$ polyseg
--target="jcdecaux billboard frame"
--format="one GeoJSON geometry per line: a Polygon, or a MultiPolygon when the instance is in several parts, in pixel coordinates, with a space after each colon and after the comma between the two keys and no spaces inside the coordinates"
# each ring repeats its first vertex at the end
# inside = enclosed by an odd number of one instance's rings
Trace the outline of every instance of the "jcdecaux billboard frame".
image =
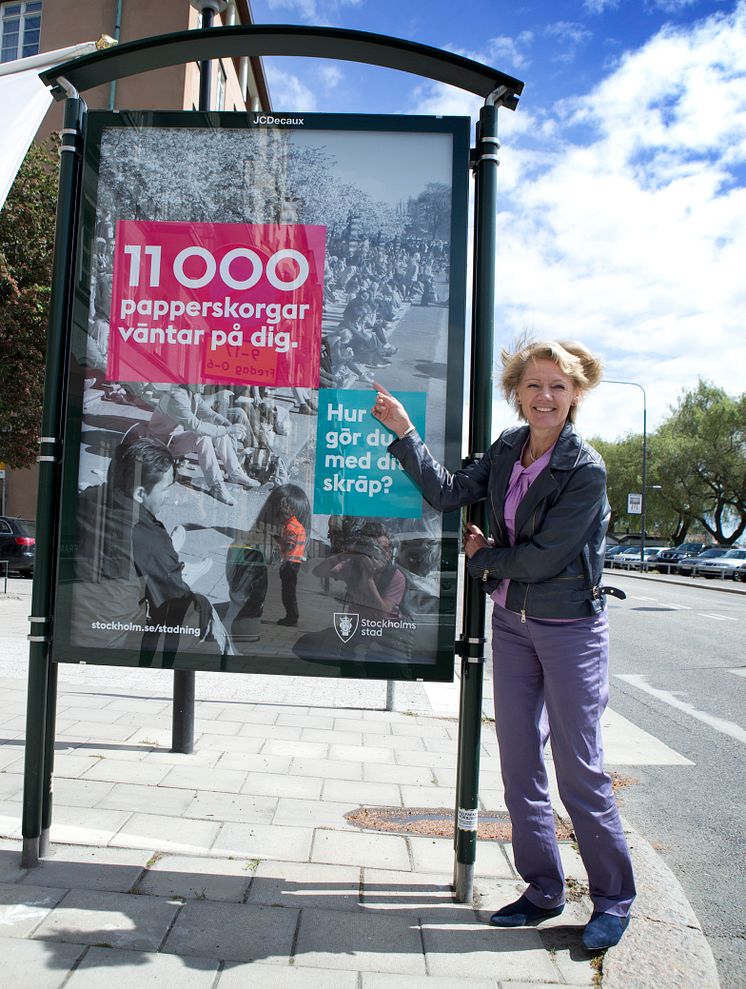
{"type": "Polygon", "coordinates": [[[462,435],[469,127],[467,118],[302,114],[90,112],[87,123],[69,373],[53,659],[60,662],[255,673],[437,680],[453,678],[459,515],[441,516],[428,507],[386,448],[392,439],[370,415],[374,379],[401,397],[434,455],[454,468],[460,461],[462,435]]]}

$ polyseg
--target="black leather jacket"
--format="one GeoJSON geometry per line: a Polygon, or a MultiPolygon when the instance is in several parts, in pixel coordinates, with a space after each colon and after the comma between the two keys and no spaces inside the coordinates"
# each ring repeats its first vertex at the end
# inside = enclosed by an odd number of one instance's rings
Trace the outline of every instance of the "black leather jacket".
{"type": "Polygon", "coordinates": [[[569,421],[560,435],[548,465],[532,483],[517,510],[515,545],[510,547],[503,514],[503,504],[510,476],[528,435],[528,425],[507,429],[480,460],[452,474],[434,460],[416,432],[393,442],[389,448],[427,500],[437,510],[445,512],[487,499],[490,533],[495,545],[478,550],[468,562],[468,573],[482,581],[485,592],[491,593],[501,579],[510,579],[505,607],[525,618],[568,619],[590,616],[603,610],[606,601],[601,583],[606,535],[610,512],[606,491],[606,470],[600,455],[583,441],[569,421]]]}

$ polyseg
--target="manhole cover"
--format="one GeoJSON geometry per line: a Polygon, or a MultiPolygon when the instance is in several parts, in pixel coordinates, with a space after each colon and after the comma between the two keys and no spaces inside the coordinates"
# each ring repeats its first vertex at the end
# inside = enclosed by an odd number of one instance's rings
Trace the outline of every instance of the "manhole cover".
{"type": "MultiPolygon", "coordinates": [[[[345,814],[345,819],[350,823],[362,829],[400,833],[415,834],[436,837],[454,837],[454,810],[447,808],[421,808],[361,807],[345,814]]],[[[512,834],[509,817],[506,811],[479,811],[477,838],[491,840],[510,841],[512,834]]],[[[558,840],[570,840],[574,838],[574,834],[570,826],[555,816],[555,826],[558,840]]]]}

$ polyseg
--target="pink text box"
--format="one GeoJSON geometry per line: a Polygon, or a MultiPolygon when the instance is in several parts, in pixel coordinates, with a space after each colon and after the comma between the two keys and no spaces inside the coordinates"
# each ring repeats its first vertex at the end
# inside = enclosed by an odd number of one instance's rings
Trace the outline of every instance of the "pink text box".
{"type": "Polygon", "coordinates": [[[164,383],[229,383],[318,388],[323,294],[325,227],[316,225],[195,223],[126,220],[117,222],[107,373],[110,380],[164,383]]]}

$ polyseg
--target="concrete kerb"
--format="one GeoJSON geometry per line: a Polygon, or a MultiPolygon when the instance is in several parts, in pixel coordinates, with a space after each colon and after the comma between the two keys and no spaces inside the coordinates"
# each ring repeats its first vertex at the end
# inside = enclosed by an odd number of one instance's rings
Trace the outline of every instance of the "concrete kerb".
{"type": "Polygon", "coordinates": [[[604,567],[604,574],[628,577],[656,583],[663,583],[678,586],[686,586],[693,587],[703,590],[711,590],[733,594],[746,595],[746,584],[742,587],[737,586],[735,578],[728,582],[724,579],[712,580],[703,579],[699,582],[693,579],[682,578],[674,579],[672,575],[645,573],[629,570],[604,567]]]}

